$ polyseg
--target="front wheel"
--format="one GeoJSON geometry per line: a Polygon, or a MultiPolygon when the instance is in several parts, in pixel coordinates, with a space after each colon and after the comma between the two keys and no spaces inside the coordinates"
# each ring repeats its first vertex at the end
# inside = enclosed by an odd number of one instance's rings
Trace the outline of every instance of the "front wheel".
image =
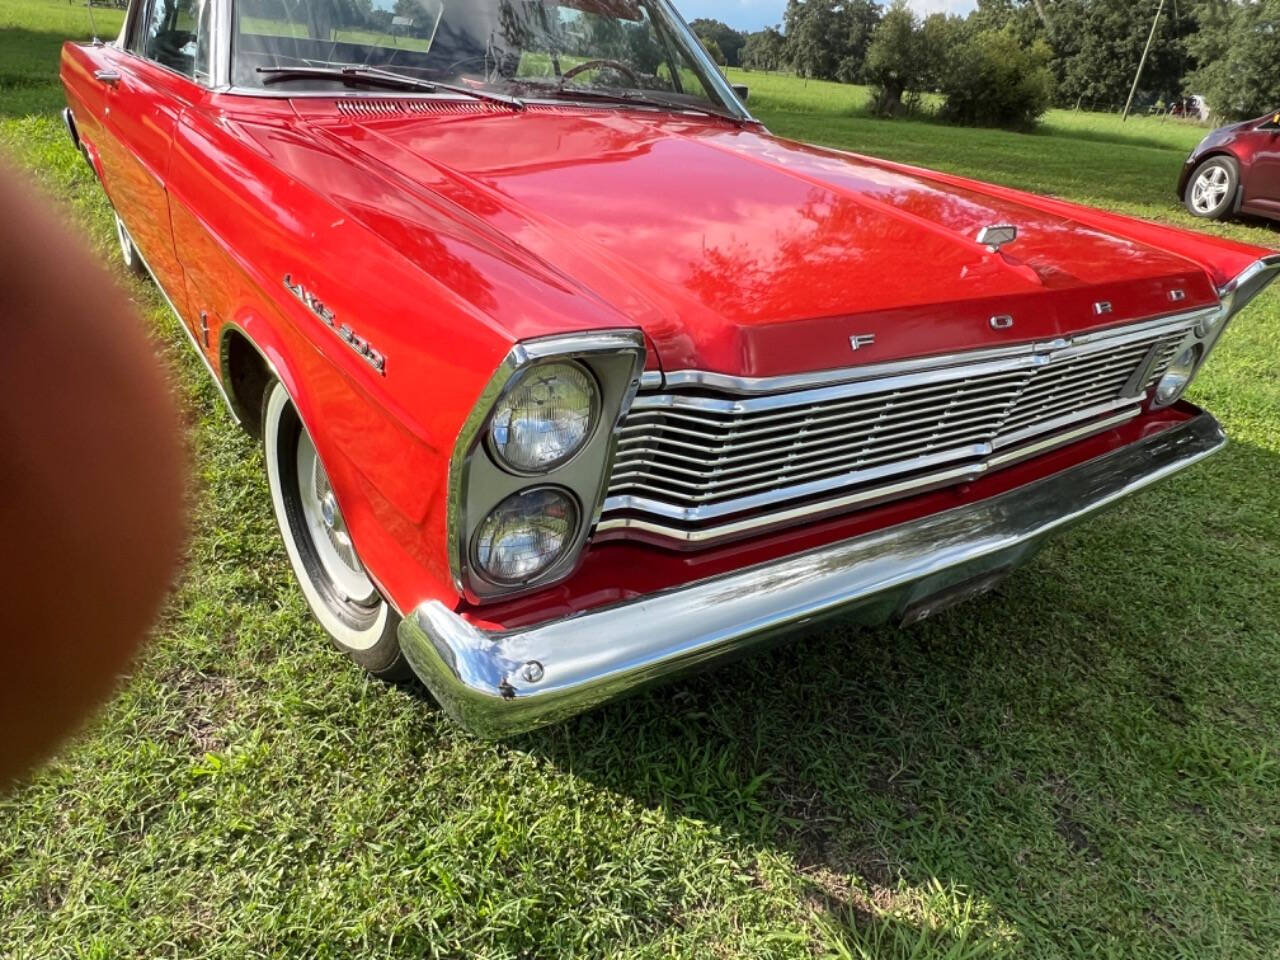
{"type": "Polygon", "coordinates": [[[408,668],[400,651],[397,636],[398,617],[383,598],[361,564],[330,482],[312,441],[284,387],[275,380],[265,394],[263,412],[264,450],[272,502],[290,563],[309,606],[336,646],[364,669],[385,680],[407,679],[408,668]]]}
{"type": "Polygon", "coordinates": [[[1188,211],[1197,217],[1218,220],[1226,216],[1233,208],[1239,182],[1238,166],[1231,157],[1218,156],[1209,159],[1196,169],[1188,183],[1184,199],[1188,211]]]}

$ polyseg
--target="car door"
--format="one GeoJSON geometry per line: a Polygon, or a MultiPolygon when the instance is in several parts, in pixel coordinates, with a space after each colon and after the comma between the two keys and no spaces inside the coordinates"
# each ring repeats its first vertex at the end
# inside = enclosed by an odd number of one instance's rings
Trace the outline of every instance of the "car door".
{"type": "Polygon", "coordinates": [[[1280,215],[1280,110],[1263,120],[1240,138],[1240,145],[1246,154],[1241,158],[1247,163],[1247,172],[1244,178],[1243,209],[1249,212],[1272,216],[1280,215]]]}
{"type": "Polygon", "coordinates": [[[174,131],[181,113],[203,92],[196,78],[208,76],[209,20],[206,9],[211,0],[145,0],[126,31],[123,43],[106,51],[107,69],[99,72],[98,80],[106,86],[104,120],[109,135],[101,151],[105,185],[112,202],[155,278],[180,313],[186,314],[183,275],[174,247],[166,185],[174,131]]]}

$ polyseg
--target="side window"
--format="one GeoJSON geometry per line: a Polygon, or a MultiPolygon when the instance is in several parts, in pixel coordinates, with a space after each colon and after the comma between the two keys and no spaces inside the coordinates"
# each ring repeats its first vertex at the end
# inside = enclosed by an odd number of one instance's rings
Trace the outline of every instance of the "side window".
{"type": "Polygon", "coordinates": [[[140,53],[144,57],[193,79],[207,80],[209,75],[209,41],[211,0],[152,0],[140,33],[140,53]]]}

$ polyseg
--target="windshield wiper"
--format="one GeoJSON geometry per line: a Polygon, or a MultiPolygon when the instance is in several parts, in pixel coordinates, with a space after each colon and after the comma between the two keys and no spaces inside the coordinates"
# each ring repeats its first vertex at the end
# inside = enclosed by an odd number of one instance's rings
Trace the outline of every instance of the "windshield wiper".
{"type": "Polygon", "coordinates": [[[741,126],[747,122],[744,118],[710,108],[656,96],[647,93],[613,92],[584,87],[570,87],[561,85],[527,84],[526,88],[534,90],[541,94],[563,99],[591,100],[631,105],[648,106],[671,110],[693,112],[726,120],[741,126]]]}
{"type": "Polygon", "coordinates": [[[345,66],[306,66],[258,67],[256,72],[265,77],[262,83],[266,84],[296,79],[336,79],[349,86],[364,85],[380,86],[398,89],[411,89],[426,92],[446,91],[500,104],[517,111],[524,110],[524,104],[518,98],[459,85],[424,80],[373,67],[349,65],[345,66]]]}

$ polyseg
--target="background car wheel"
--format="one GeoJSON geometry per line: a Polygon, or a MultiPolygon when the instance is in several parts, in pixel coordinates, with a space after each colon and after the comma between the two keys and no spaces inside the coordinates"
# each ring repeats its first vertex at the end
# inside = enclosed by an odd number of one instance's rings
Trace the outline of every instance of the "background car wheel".
{"type": "Polygon", "coordinates": [[[273,506],[291,565],[310,607],[337,647],[367,671],[388,681],[408,678],[410,671],[400,651],[396,631],[400,619],[378,591],[359,560],[328,478],[311,440],[283,386],[275,380],[266,391],[262,419],[266,465],[273,506]]]}
{"type": "Polygon", "coordinates": [[[115,226],[122,259],[129,272],[141,276],[147,276],[147,270],[122,220],[118,214],[114,214],[115,226]]]}
{"type": "Polygon", "coordinates": [[[1223,218],[1233,209],[1239,181],[1238,168],[1233,158],[1219,156],[1211,158],[1196,169],[1186,187],[1185,206],[1195,216],[1215,220],[1223,218]]]}

